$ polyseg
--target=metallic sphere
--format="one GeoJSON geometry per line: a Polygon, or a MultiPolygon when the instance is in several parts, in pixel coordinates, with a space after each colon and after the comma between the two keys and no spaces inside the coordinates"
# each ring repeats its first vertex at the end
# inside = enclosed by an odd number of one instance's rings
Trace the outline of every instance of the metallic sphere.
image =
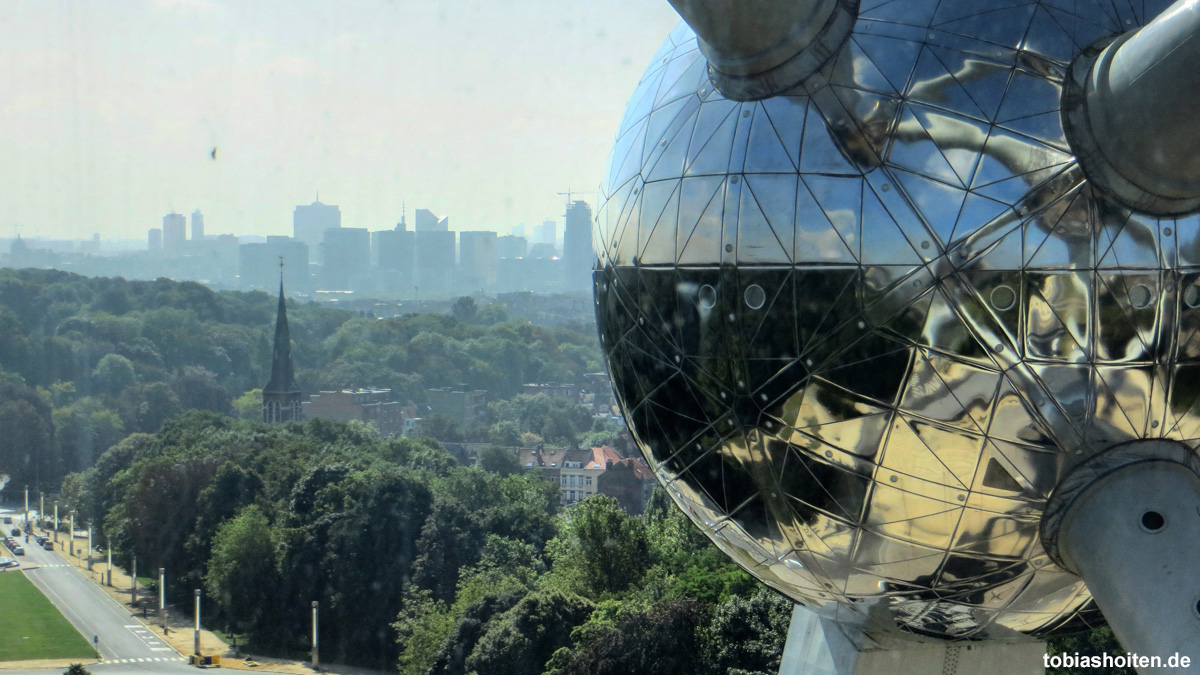
{"type": "Polygon", "coordinates": [[[1147,23],[1168,3],[1103,0],[982,1],[862,0],[851,36],[831,62],[792,91],[756,102],[731,102],[715,91],[691,30],[681,23],[651,62],[628,106],[610,159],[595,230],[595,295],[601,337],[618,399],[638,444],[674,499],[720,548],[762,581],[823,615],[878,637],[1005,639],[1075,631],[1104,622],[1082,580],[1053,564],[1039,539],[1039,522],[1049,496],[1065,472],[1097,452],[1134,439],[1172,439],[1194,448],[1200,438],[1200,233],[1197,218],[1161,219],[1133,212],[1100,194],[1077,164],[1059,118],[1068,66],[1088,45],[1147,23]]]}

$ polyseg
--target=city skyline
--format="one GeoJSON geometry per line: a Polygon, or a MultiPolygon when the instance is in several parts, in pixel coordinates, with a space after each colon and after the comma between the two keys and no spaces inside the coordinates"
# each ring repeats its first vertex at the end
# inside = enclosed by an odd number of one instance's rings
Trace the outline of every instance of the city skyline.
{"type": "Polygon", "coordinates": [[[429,5],[364,1],[337,6],[243,6],[214,0],[150,0],[101,10],[64,3],[15,3],[0,26],[0,85],[12,93],[0,139],[11,151],[0,177],[9,190],[0,213],[0,235],[34,238],[140,238],[168,212],[202,211],[207,233],[291,235],[291,210],[316,198],[343,207],[343,226],[380,230],[396,225],[403,203],[451,217],[453,231],[492,230],[504,235],[521,222],[530,229],[548,218],[562,218],[567,189],[591,202],[626,99],[676,17],[669,6],[625,1],[569,8],[534,0],[499,7],[457,0],[429,5]]]}

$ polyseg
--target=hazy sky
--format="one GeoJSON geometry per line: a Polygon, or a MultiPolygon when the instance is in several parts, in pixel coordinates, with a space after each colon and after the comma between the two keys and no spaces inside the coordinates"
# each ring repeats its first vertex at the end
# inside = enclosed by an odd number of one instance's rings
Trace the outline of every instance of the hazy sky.
{"type": "Polygon", "coordinates": [[[331,2],[224,0],[135,0],[116,2],[5,0],[0,6],[0,235],[141,237],[169,211],[204,211],[207,233],[291,234],[292,208],[320,197],[341,207],[344,226],[383,229],[395,224],[406,201],[410,224],[415,207],[450,216],[452,229],[499,229],[562,216],[564,189],[595,190],[625,104],[650,58],[678,19],[665,0],[342,0],[331,2]]]}

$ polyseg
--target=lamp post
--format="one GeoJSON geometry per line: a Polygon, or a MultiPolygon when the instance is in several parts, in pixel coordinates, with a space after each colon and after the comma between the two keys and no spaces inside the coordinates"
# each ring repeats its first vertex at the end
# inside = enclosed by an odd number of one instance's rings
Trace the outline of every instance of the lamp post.
{"type": "Polygon", "coordinates": [[[164,635],[167,631],[167,620],[165,610],[165,568],[159,567],[159,614],[164,632],[164,635]]]}
{"type": "Polygon", "coordinates": [[[131,603],[135,608],[137,604],[137,583],[138,579],[137,574],[137,558],[135,553],[132,557],[131,571],[132,575],[131,603]]]}
{"type": "Polygon", "coordinates": [[[194,636],[194,652],[198,657],[200,654],[200,637],[201,615],[201,590],[196,588],[194,592],[195,602],[195,613],[194,636]]]}
{"type": "Polygon", "coordinates": [[[28,486],[25,486],[24,493],[24,514],[25,528],[27,532],[29,528],[28,520],[29,522],[29,493],[28,486]]]}
{"type": "Polygon", "coordinates": [[[93,531],[91,526],[89,526],[88,531],[87,561],[87,568],[90,572],[92,569],[92,562],[93,542],[92,535],[93,531]]]}
{"type": "Polygon", "coordinates": [[[58,509],[58,504],[59,503],[55,502],[54,507],[54,540],[56,544],[58,541],[59,518],[58,509]]]}
{"type": "Polygon", "coordinates": [[[70,530],[68,540],[69,538],[69,554],[74,557],[74,513],[72,512],[70,516],[70,525],[69,523],[70,530]]]}
{"type": "Polygon", "coordinates": [[[312,610],[312,666],[315,670],[319,665],[318,617],[318,610],[319,602],[314,600],[311,604],[312,610]]]}
{"type": "Polygon", "coordinates": [[[107,585],[111,587],[112,585],[112,557],[111,544],[107,549],[107,566],[106,570],[107,578],[107,585]]]}
{"type": "Polygon", "coordinates": [[[38,520],[39,524],[44,523],[45,517],[45,511],[44,496],[39,487],[39,507],[38,520]]]}

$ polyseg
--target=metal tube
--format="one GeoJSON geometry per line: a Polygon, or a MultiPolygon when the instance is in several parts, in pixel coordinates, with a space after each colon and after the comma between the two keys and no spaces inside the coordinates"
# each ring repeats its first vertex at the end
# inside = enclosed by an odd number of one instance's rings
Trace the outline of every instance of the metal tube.
{"type": "Polygon", "coordinates": [[[111,587],[112,585],[112,555],[111,546],[105,550],[107,550],[107,564],[106,568],[107,578],[107,585],[111,587]]]}
{"type": "Polygon", "coordinates": [[[697,34],[699,48],[709,61],[711,79],[718,90],[727,97],[737,100],[752,100],[765,98],[793,87],[814,72],[830,58],[845,41],[853,27],[857,6],[857,0],[669,0],[671,5],[697,34]]]}
{"type": "Polygon", "coordinates": [[[315,670],[319,665],[319,658],[318,651],[319,647],[318,634],[318,601],[312,601],[312,666],[315,670]]]}
{"type": "MultiPolygon", "coordinates": [[[[1078,495],[1064,515],[1057,540],[1063,565],[1081,576],[1125,651],[1142,655],[1157,655],[1165,659],[1175,654],[1200,660],[1200,575],[1193,561],[1200,559],[1200,523],[1196,506],[1200,499],[1200,479],[1192,468],[1170,461],[1144,461],[1116,469],[1098,479],[1078,495]]],[[[1162,668],[1137,667],[1140,674],[1175,672],[1164,663],[1162,668]]]]}
{"type": "Polygon", "coordinates": [[[131,604],[136,607],[137,603],[137,584],[138,580],[137,575],[137,558],[135,554],[132,557],[131,573],[132,579],[131,600],[131,604]]]}
{"type": "Polygon", "coordinates": [[[54,509],[54,540],[57,544],[58,540],[59,521],[58,508],[58,504],[59,503],[55,502],[54,509]]]}
{"type": "Polygon", "coordinates": [[[1078,90],[1064,94],[1065,125],[1074,151],[1089,178],[1114,197],[1133,209],[1159,215],[1179,215],[1200,210],[1200,125],[1195,124],[1195,112],[1200,106],[1200,4],[1195,0],[1179,0],[1142,29],[1124,34],[1097,54],[1085,52],[1075,64],[1071,78],[1078,90]],[[1079,99],[1079,112],[1071,114],[1073,96],[1079,99]]]}

